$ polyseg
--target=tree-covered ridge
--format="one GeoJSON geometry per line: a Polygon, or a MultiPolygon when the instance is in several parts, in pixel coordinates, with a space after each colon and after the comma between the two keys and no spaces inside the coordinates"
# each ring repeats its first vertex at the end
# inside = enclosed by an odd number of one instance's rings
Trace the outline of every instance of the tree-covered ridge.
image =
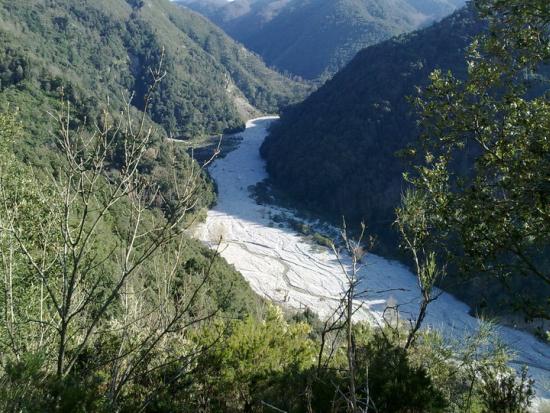
{"type": "MultiPolygon", "coordinates": [[[[72,122],[80,116],[64,101],[61,112],[51,112],[56,126],[53,148],[47,154],[52,161],[49,168],[23,163],[16,155],[25,126],[17,114],[0,113],[0,257],[2,280],[0,337],[2,394],[0,404],[1,411],[99,411],[105,403],[98,386],[104,362],[117,371],[108,385],[112,401],[122,396],[122,389],[127,382],[142,379],[159,364],[173,364],[179,356],[169,350],[181,344],[181,336],[174,333],[210,314],[226,314],[235,317],[250,313],[259,301],[243,278],[213,251],[188,238],[183,230],[193,222],[199,209],[212,201],[212,189],[198,165],[173,145],[166,143],[159,150],[155,135],[143,115],[139,118],[104,111],[95,130],[72,122]]],[[[145,110],[152,101],[146,98],[145,110]]]]}
{"type": "Polygon", "coordinates": [[[393,208],[398,204],[402,189],[402,173],[406,164],[395,157],[395,153],[404,148],[415,139],[417,132],[411,106],[405,97],[415,93],[415,87],[425,85],[430,72],[437,67],[444,71],[451,68],[465,74],[464,51],[474,35],[480,32],[481,25],[470,10],[463,10],[429,28],[364,49],[345,68],[302,103],[289,108],[273,128],[262,148],[269,172],[276,184],[295,197],[306,202],[315,209],[327,212],[338,220],[343,214],[353,223],[363,219],[375,233],[389,227],[393,221],[393,208]]]}
{"type": "Polygon", "coordinates": [[[7,59],[3,60],[2,90],[13,86],[31,89],[34,99],[39,100],[38,94],[50,94],[63,86],[65,95],[73,100],[86,110],[109,98],[115,102],[124,90],[135,94],[133,103],[139,110],[143,104],[143,94],[151,76],[145,68],[158,64],[163,49],[167,75],[154,97],[150,115],[153,121],[162,125],[170,135],[187,138],[242,127],[246,112],[241,101],[248,101],[262,111],[275,111],[304,93],[305,88],[266,68],[258,58],[232,41],[213,25],[191,12],[179,9],[167,1],[159,0],[137,3],[120,0],[106,3],[100,0],[71,2],[53,1],[3,2],[0,7],[2,52],[7,59]]]}
{"type": "Polygon", "coordinates": [[[208,17],[233,37],[262,56],[267,63],[287,72],[311,79],[331,75],[344,66],[361,49],[398,34],[410,31],[447,15],[463,4],[461,0],[450,2],[442,0],[425,1],[420,4],[414,1],[402,0],[381,1],[375,0],[281,0],[238,0],[231,2],[221,2],[205,0],[183,0],[179,2],[194,9],[208,17]]]}
{"type": "MultiPolygon", "coordinates": [[[[417,123],[418,118],[407,96],[417,96],[417,87],[427,87],[429,74],[436,68],[445,73],[451,69],[456,78],[463,79],[467,76],[466,51],[474,36],[483,32],[483,25],[471,10],[465,9],[429,28],[365,49],[342,71],[304,102],[289,109],[272,131],[262,149],[275,184],[298,200],[337,221],[344,215],[350,222],[365,221],[378,237],[380,249],[394,254],[397,246],[396,232],[391,228],[395,218],[394,210],[407,187],[402,175],[407,169],[409,159],[405,157],[407,147],[416,143],[420,132],[417,123]]],[[[518,289],[524,290],[531,299],[534,306],[545,305],[548,289],[544,284],[532,277],[527,280],[516,272],[515,276],[505,278],[505,284],[484,276],[486,269],[474,275],[470,270],[468,281],[455,277],[459,273],[451,266],[450,275],[441,282],[447,289],[476,308],[502,314],[511,312],[517,305],[518,289]]],[[[474,145],[468,145],[465,151],[459,152],[453,160],[451,168],[463,172],[470,171],[478,151],[474,145]]],[[[526,78],[538,96],[548,87],[544,81],[544,72],[526,78]]],[[[464,223],[464,232],[470,231],[470,223],[464,223]]],[[[451,123],[442,119],[442,125],[451,123]]],[[[479,235],[486,235],[485,229],[479,235]]]]}

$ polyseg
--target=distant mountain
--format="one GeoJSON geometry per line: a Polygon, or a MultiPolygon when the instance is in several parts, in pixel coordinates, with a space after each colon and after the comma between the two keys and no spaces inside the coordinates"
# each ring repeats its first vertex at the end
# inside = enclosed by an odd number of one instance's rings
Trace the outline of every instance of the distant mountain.
{"type": "Polygon", "coordinates": [[[465,5],[466,1],[464,0],[406,0],[409,4],[421,13],[425,15],[429,18],[434,20],[438,20],[445,16],[449,15],[449,14],[465,5]]]}
{"type": "Polygon", "coordinates": [[[466,0],[235,0],[231,2],[219,0],[179,0],[179,4],[187,6],[206,16],[247,47],[261,55],[268,64],[287,72],[311,79],[326,76],[334,73],[348,63],[359,50],[399,34],[411,31],[449,14],[466,0]]]}
{"type": "Polygon", "coordinates": [[[245,119],[260,111],[277,112],[280,107],[305,96],[307,87],[267,68],[259,58],[231,39],[219,28],[194,12],[180,8],[167,0],[77,0],[68,2],[61,0],[38,1],[21,0],[14,2],[0,2],[0,76],[3,101],[18,106],[27,104],[30,96],[36,101],[30,106],[35,108],[47,103],[63,87],[65,95],[84,110],[96,106],[92,102],[106,102],[108,97],[113,104],[120,103],[117,99],[125,92],[135,93],[133,103],[137,109],[141,109],[144,94],[150,79],[149,69],[158,65],[164,48],[164,68],[168,71],[154,99],[150,117],[172,136],[189,138],[241,127],[245,119]]]}
{"type": "Polygon", "coordinates": [[[272,130],[262,148],[262,154],[267,160],[268,170],[275,184],[297,199],[337,220],[344,216],[351,222],[365,220],[370,229],[380,234],[388,234],[394,217],[394,208],[398,205],[403,187],[402,174],[405,169],[405,163],[396,157],[397,152],[416,140],[418,132],[411,106],[405,97],[416,93],[415,87],[426,85],[429,73],[436,68],[451,69],[459,75],[465,73],[465,48],[482,27],[470,9],[464,9],[428,28],[363,49],[345,68],[302,103],[287,110],[272,130]]]}

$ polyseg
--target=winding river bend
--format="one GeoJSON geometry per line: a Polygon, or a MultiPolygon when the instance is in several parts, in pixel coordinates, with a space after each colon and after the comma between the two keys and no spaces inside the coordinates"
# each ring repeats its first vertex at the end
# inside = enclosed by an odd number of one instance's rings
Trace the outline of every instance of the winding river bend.
{"type": "MultiPolygon", "coordinates": [[[[224,158],[216,160],[209,170],[218,185],[218,205],[208,212],[206,221],[195,229],[195,237],[214,247],[222,238],[221,255],[241,272],[254,290],[261,295],[289,308],[301,309],[310,308],[323,317],[329,316],[336,307],[345,285],[345,277],[334,254],[330,251],[311,244],[293,230],[275,223],[272,218],[281,214],[292,215],[291,211],[276,207],[259,205],[250,196],[249,187],[267,178],[264,161],[260,158],[259,149],[266,135],[268,127],[277,117],[265,117],[249,121],[240,146],[224,158]]],[[[408,317],[416,311],[419,295],[415,277],[402,264],[369,254],[360,275],[365,287],[368,291],[356,318],[379,322],[388,302],[397,303],[403,317],[408,317]]],[[[497,327],[497,335],[515,354],[513,364],[518,367],[527,364],[531,376],[535,379],[538,397],[550,398],[550,347],[528,334],[505,327],[497,327]]],[[[469,315],[469,307],[448,294],[444,293],[429,308],[424,325],[441,331],[447,338],[461,340],[473,334],[479,328],[479,321],[469,315]]]]}

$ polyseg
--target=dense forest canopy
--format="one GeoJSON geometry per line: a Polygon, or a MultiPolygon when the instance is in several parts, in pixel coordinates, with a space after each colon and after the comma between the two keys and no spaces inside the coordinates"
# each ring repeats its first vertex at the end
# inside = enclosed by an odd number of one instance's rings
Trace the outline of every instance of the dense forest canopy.
{"type": "Polygon", "coordinates": [[[375,233],[389,228],[393,220],[393,208],[398,204],[402,190],[402,173],[406,163],[395,156],[396,152],[407,147],[415,138],[418,133],[412,108],[405,97],[415,93],[415,87],[427,84],[430,72],[436,67],[445,71],[452,69],[463,75],[467,72],[464,57],[465,49],[475,35],[481,32],[482,25],[471,10],[465,9],[426,29],[396,38],[362,50],[345,68],[302,103],[289,108],[283,112],[281,119],[273,128],[262,148],[270,175],[278,186],[316,209],[326,211],[338,220],[344,215],[352,222],[364,220],[375,233]]]}
{"type": "MultiPolygon", "coordinates": [[[[408,147],[415,144],[420,133],[417,122],[419,118],[408,97],[417,95],[417,88],[427,87],[429,74],[436,68],[443,73],[451,69],[457,79],[464,79],[468,73],[465,55],[468,47],[475,37],[483,32],[484,25],[472,7],[460,11],[431,27],[372,46],[360,52],[349,65],[302,103],[289,108],[283,114],[280,122],[274,126],[261,149],[274,185],[301,203],[338,223],[344,215],[350,223],[366,222],[378,240],[379,251],[397,255],[398,238],[392,224],[395,218],[394,210],[407,186],[402,174],[407,170],[410,159],[404,156],[408,147]]],[[[501,313],[511,313],[515,306],[510,300],[516,298],[514,291],[521,286],[533,293],[538,304],[545,303],[549,289],[537,280],[526,281],[521,277],[513,277],[504,285],[480,274],[465,282],[449,275],[442,283],[446,288],[480,310],[501,313]]],[[[467,150],[457,153],[452,165],[459,170],[468,171],[477,152],[473,146],[467,146],[467,150]]],[[[540,94],[548,87],[542,80],[547,72],[545,68],[536,75],[529,77],[531,91],[540,94]]]]}
{"type": "Polygon", "coordinates": [[[40,105],[63,86],[66,97],[72,100],[89,119],[94,117],[93,109],[97,102],[109,99],[115,103],[124,91],[134,94],[133,105],[138,109],[142,108],[143,98],[150,75],[146,68],[158,64],[162,52],[167,75],[154,97],[150,117],[172,136],[187,138],[216,133],[242,127],[246,118],[255,113],[251,105],[264,112],[273,112],[303,95],[307,88],[268,69],[261,60],[227,37],[220,29],[191,12],[176,7],[167,0],[158,0],[138,3],[119,0],[106,3],[99,0],[70,2],[50,0],[3,2],[0,7],[2,50],[2,90],[9,94],[11,103],[23,106],[32,94],[36,105],[40,105]],[[32,93],[20,93],[22,102],[18,103],[15,94],[26,89],[32,93]]]}

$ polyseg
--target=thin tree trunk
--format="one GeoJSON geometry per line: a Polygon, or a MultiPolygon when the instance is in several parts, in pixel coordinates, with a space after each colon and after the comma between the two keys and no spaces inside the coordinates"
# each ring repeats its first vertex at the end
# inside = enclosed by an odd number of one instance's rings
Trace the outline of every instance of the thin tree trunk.
{"type": "Polygon", "coordinates": [[[349,373],[349,382],[350,402],[353,413],[357,413],[357,400],[356,395],[355,372],[355,353],[353,335],[353,327],[352,323],[353,309],[353,286],[349,292],[348,298],[347,309],[347,353],[349,373]]]}

